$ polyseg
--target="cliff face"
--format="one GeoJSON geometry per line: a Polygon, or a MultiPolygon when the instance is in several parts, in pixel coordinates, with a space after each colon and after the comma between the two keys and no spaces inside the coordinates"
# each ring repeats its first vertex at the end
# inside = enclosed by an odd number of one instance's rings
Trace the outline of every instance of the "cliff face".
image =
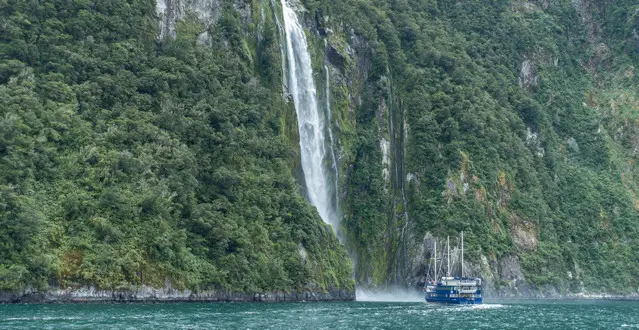
{"type": "Polygon", "coordinates": [[[333,233],[306,200],[293,174],[299,173],[294,110],[282,95],[283,74],[275,3],[234,1],[122,1],[34,2],[12,1],[0,3],[0,116],[3,120],[0,137],[0,291],[1,301],[33,301],[260,300],[353,299],[355,286],[351,261],[333,233]]]}
{"type": "Polygon", "coordinates": [[[307,31],[321,112],[331,109],[335,156],[343,247],[304,197],[296,116],[288,88],[287,62],[279,1],[255,0],[134,0],[94,5],[0,5],[4,15],[0,80],[5,122],[0,149],[3,154],[1,190],[3,198],[0,233],[8,244],[0,248],[0,290],[21,290],[25,287],[83,287],[94,285],[106,290],[145,285],[162,288],[169,279],[180,290],[223,290],[250,295],[262,292],[352,292],[350,254],[357,283],[367,288],[418,287],[430,269],[435,241],[465,231],[465,273],[483,276],[492,294],[550,294],[603,291],[627,294],[638,290],[639,196],[637,161],[639,154],[639,9],[633,1],[513,1],[500,3],[439,1],[291,1],[307,31]]]}
{"type": "MultiPolygon", "coordinates": [[[[632,292],[637,285],[635,260],[627,253],[636,246],[637,200],[634,162],[637,156],[636,32],[637,16],[631,2],[611,3],[591,1],[516,1],[500,4],[453,4],[446,1],[381,3],[297,1],[293,3],[309,31],[318,88],[322,92],[328,83],[330,96],[320,92],[320,99],[330,97],[339,163],[342,227],[360,285],[373,287],[418,286],[429,269],[435,236],[454,235],[463,229],[467,234],[466,270],[485,277],[492,292],[506,294],[535,294],[589,291],[632,292]],[[618,269],[616,283],[600,283],[597,273],[611,267],[618,269]],[[630,246],[620,247],[621,240],[630,246]]],[[[264,8],[277,11],[277,3],[255,2],[234,7],[251,9],[257,26],[265,22],[264,8]]],[[[295,134],[287,134],[295,146],[295,134]]]]}
{"type": "Polygon", "coordinates": [[[191,19],[199,21],[202,25],[202,31],[198,36],[199,40],[204,43],[209,41],[210,37],[207,31],[214,26],[219,19],[222,9],[220,0],[212,0],[208,1],[196,0],[158,0],[156,3],[156,10],[159,20],[159,26],[158,39],[163,40],[167,38],[176,38],[176,24],[180,21],[191,19]]]}
{"type": "Polygon", "coordinates": [[[355,299],[355,293],[351,290],[342,290],[332,289],[325,292],[314,292],[310,291],[300,292],[270,292],[246,293],[223,290],[203,290],[198,291],[184,290],[177,290],[169,287],[161,288],[148,287],[143,285],[132,289],[124,290],[117,290],[97,289],[93,287],[70,288],[62,289],[48,288],[42,291],[30,289],[26,289],[21,292],[0,292],[0,304],[19,303],[138,303],[175,302],[302,302],[325,301],[351,301],[355,299]]]}
{"type": "MultiPolygon", "coordinates": [[[[338,4],[306,1],[304,15],[310,35],[316,39],[317,63],[327,63],[331,69],[331,96],[339,147],[343,225],[359,285],[372,287],[419,286],[431,268],[434,237],[452,236],[455,244],[459,231],[466,231],[466,273],[484,276],[491,294],[552,295],[573,292],[601,292],[633,293],[638,289],[636,257],[630,252],[637,249],[637,140],[637,90],[636,5],[630,2],[572,1],[515,1],[498,4],[464,4],[445,1],[376,3],[343,1],[338,4]],[[601,280],[600,274],[612,269],[614,279],[601,280]]],[[[459,272],[459,260],[455,261],[452,272],[459,272]]]]}

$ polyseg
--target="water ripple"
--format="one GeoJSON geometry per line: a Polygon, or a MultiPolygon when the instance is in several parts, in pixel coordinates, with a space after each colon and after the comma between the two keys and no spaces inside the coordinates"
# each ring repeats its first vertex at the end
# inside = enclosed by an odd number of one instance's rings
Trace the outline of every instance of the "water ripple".
{"type": "Polygon", "coordinates": [[[527,302],[458,306],[435,305],[423,303],[370,302],[246,304],[241,303],[223,304],[147,304],[115,305],[0,305],[0,329],[85,329],[89,328],[112,329],[305,329],[357,329],[361,328],[380,329],[398,328],[413,329],[451,327],[462,329],[562,329],[566,328],[579,329],[605,328],[610,329],[639,329],[639,302],[560,302],[554,301],[542,302],[527,302]]]}

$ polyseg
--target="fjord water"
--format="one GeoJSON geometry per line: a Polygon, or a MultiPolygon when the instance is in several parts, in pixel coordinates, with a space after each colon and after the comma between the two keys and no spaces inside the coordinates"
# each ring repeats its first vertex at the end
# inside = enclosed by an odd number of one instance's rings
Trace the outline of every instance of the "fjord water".
{"type": "Polygon", "coordinates": [[[297,303],[146,304],[133,304],[41,305],[0,305],[0,329],[6,329],[221,329],[358,329],[362,328],[395,329],[451,328],[456,329],[624,329],[639,328],[639,302],[605,301],[530,301],[470,306],[453,306],[433,305],[420,302],[407,303],[365,302],[297,303]]]}

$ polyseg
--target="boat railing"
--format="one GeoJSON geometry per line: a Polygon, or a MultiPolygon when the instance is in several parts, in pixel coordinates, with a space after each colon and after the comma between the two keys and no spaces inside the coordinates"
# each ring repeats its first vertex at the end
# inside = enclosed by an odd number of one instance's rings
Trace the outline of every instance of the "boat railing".
{"type": "Polygon", "coordinates": [[[460,294],[461,293],[475,293],[477,292],[477,288],[472,288],[474,289],[462,289],[458,290],[460,294]]]}

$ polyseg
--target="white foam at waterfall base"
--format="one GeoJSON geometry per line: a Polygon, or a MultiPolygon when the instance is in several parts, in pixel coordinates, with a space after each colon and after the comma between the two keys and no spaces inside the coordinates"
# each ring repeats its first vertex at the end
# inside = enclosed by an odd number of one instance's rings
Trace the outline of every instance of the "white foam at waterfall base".
{"type": "Polygon", "coordinates": [[[316,89],[313,74],[311,59],[308,49],[308,45],[305,32],[300,24],[296,14],[288,5],[286,0],[281,0],[283,12],[289,69],[289,90],[293,98],[297,115],[300,138],[300,145],[302,169],[304,173],[308,196],[312,204],[316,207],[321,218],[336,230],[338,226],[338,221],[334,207],[331,202],[330,185],[325,167],[326,147],[327,142],[324,135],[325,125],[325,119],[319,112],[316,89]]]}
{"type": "Polygon", "coordinates": [[[356,293],[356,300],[364,302],[424,302],[425,298],[424,294],[416,290],[411,290],[400,288],[392,289],[381,291],[373,291],[360,288],[357,288],[356,293]]]}

